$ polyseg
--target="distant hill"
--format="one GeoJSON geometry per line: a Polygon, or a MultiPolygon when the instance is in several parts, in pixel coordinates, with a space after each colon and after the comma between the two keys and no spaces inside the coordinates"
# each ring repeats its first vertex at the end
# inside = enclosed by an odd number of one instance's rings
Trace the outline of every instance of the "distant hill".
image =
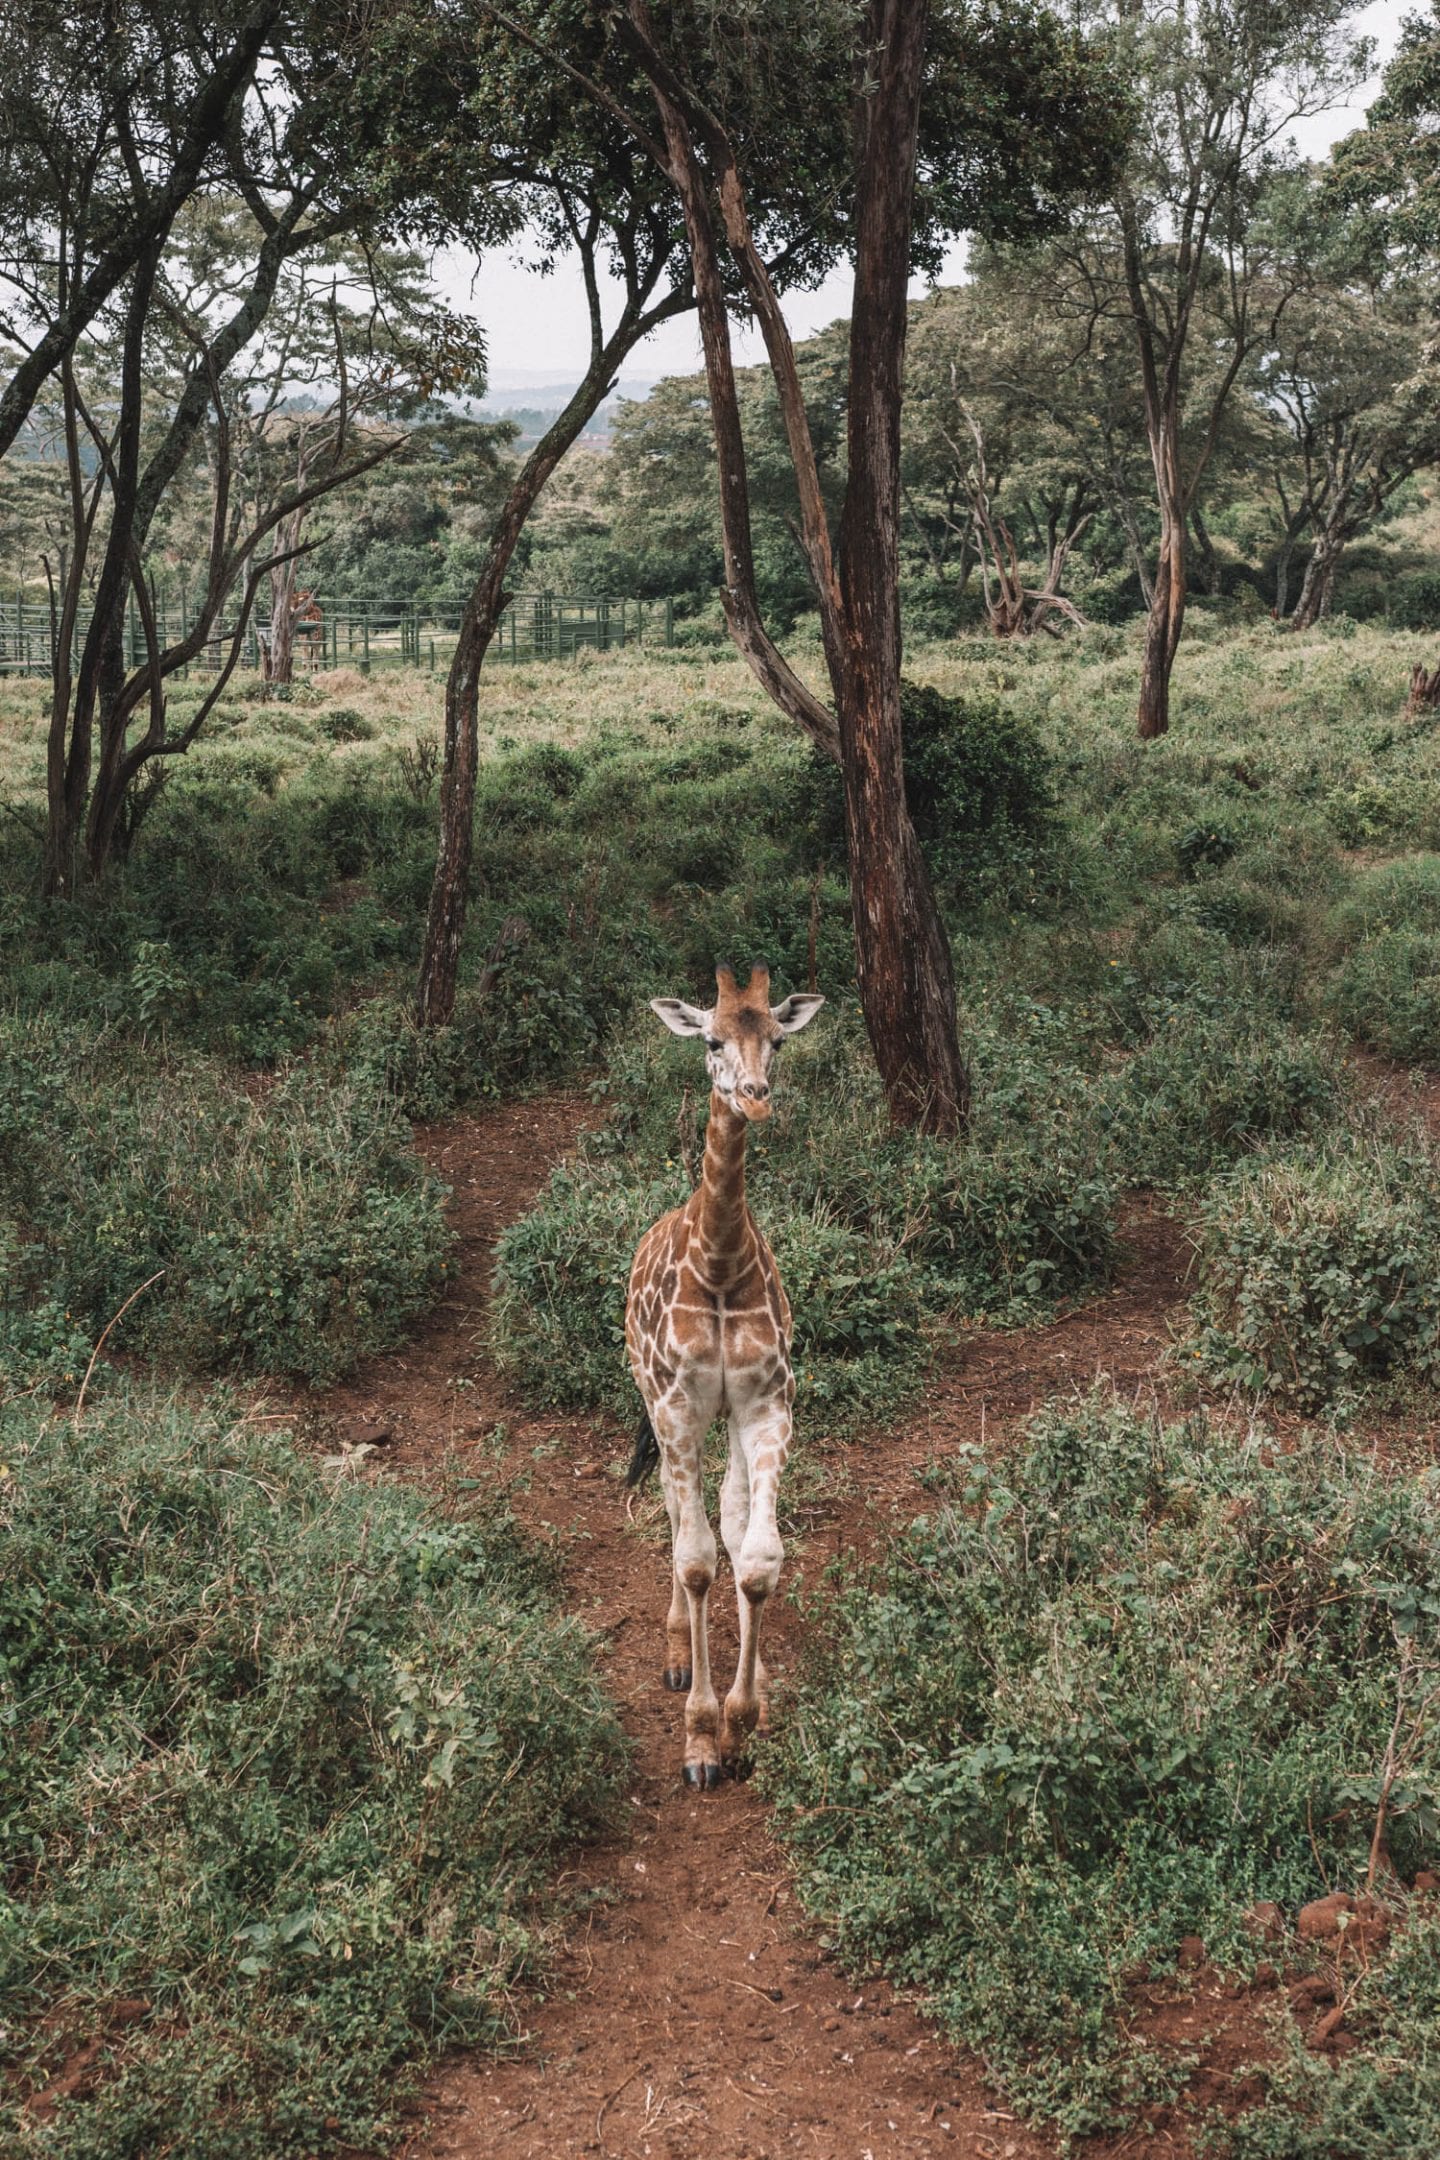
{"type": "MultiPolygon", "coordinates": [[[[535,443],[547,430],[578,388],[578,378],[564,380],[523,377],[504,373],[493,379],[484,399],[474,410],[485,417],[510,420],[519,428],[518,447],[535,443]]],[[[591,447],[607,447],[614,410],[622,400],[642,400],[648,396],[657,378],[622,378],[610,396],[600,405],[580,440],[591,447]]]]}

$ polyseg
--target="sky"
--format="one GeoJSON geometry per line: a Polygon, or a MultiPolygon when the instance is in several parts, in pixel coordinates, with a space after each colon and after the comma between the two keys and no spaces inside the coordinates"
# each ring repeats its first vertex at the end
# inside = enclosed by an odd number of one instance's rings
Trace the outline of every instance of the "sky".
{"type": "MultiPolygon", "coordinates": [[[[580,274],[562,263],[544,279],[513,258],[496,254],[478,264],[454,252],[438,257],[436,271],[451,303],[475,314],[486,329],[490,361],[491,395],[580,378],[588,362],[588,326],[580,274]]],[[[664,325],[634,351],[622,372],[626,383],[650,383],[667,374],[697,373],[702,365],[698,332],[692,315],[664,325]]],[[[850,271],[844,266],[812,293],[787,296],[784,309],[793,335],[804,338],[849,313],[850,271]]],[[[1376,85],[1373,81],[1353,104],[1310,119],[1293,130],[1299,148],[1310,157],[1322,156],[1334,140],[1361,124],[1376,85]]],[[[1393,50],[1403,13],[1411,11],[1412,0],[1373,0],[1354,16],[1357,30],[1375,40],[1377,72],[1393,50]]],[[[736,361],[750,365],[764,358],[759,333],[736,326],[736,361]]],[[[963,271],[964,243],[951,250],[941,283],[957,283],[963,271]]],[[[918,298],[925,288],[918,280],[913,290],[918,298]]],[[[618,310],[618,301],[606,314],[609,321],[618,310]]]]}

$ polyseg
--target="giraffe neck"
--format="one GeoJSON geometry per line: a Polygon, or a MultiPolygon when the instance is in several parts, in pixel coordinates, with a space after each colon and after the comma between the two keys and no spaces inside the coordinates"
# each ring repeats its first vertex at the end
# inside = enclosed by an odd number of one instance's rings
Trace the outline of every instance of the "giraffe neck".
{"type": "Polygon", "coordinates": [[[732,1272],[749,1258],[753,1238],[745,1190],[745,1154],[748,1120],[728,1107],[718,1092],[712,1091],[696,1219],[707,1272],[712,1278],[732,1272]]]}

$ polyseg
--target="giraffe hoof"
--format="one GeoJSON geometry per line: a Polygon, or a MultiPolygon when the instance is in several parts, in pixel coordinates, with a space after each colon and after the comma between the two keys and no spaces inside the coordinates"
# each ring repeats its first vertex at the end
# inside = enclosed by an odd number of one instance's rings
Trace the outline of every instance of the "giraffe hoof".
{"type": "Polygon", "coordinates": [[[685,1763],[682,1769],[683,1780],[686,1786],[696,1791],[715,1790],[721,1782],[722,1770],[718,1763],[685,1763]]]}
{"type": "Polygon", "coordinates": [[[688,1692],[692,1683],[692,1669],[687,1667],[670,1667],[663,1672],[663,1685],[669,1692],[688,1692]]]}

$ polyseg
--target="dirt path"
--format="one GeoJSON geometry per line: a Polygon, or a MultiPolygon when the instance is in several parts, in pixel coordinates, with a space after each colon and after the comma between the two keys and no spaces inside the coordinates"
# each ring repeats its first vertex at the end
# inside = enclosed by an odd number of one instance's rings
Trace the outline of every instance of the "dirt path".
{"type": "MultiPolygon", "coordinates": [[[[583,1099],[557,1096],[460,1121],[424,1136],[425,1154],[454,1187],[460,1268],[450,1294],[400,1356],[378,1361],[326,1401],[327,1440],[372,1441],[387,1471],[422,1481],[447,1454],[469,1473],[506,1482],[523,1521],[564,1540],[571,1605],[601,1639],[605,1673],[636,1749],[629,1836],[584,1855],[570,1886],[594,1894],[589,1925],[572,1935],[512,2057],[451,2059],[429,2082],[424,2124],[406,2148],[406,2160],[558,2160],[569,2154],[728,2160],[916,2160],[953,2151],[982,2160],[1052,2160],[1054,2142],[1017,2122],[971,2064],[884,1983],[848,1984],[800,1913],[762,1803],[745,1783],[696,1797],[679,1784],[680,1705],[659,1687],[667,1582],[664,1544],[646,1531],[664,1511],[650,1494],[629,1518],[611,1469],[626,1441],[594,1420],[528,1416],[476,1347],[496,1234],[522,1211],[591,1115],[583,1099]]],[[[1129,1264],[1111,1294],[1043,1330],[972,1337],[911,1419],[880,1448],[849,1450],[835,1499],[791,1547],[785,1587],[817,1572],[836,1550],[870,1548],[887,1528],[917,1512],[916,1469],[960,1439],[1000,1442],[1045,1395],[1103,1372],[1144,1393],[1185,1290],[1185,1240],[1165,1218],[1141,1206],[1126,1224],[1129,1264]]],[[[1183,2037],[1218,2069],[1244,2052],[1232,2027],[1241,2008],[1211,1975],[1199,1975],[1179,2000],[1166,1990],[1151,2012],[1168,2041],[1183,2037]]],[[[766,1657],[781,1684],[800,1650],[797,1616],[782,1597],[767,1619],[766,1657]]],[[[716,1672],[735,1656],[733,1594],[722,1571],[713,1604],[716,1672]]],[[[1184,2137],[1125,2141],[1115,2151],[1183,2153],[1184,2137]]]]}

